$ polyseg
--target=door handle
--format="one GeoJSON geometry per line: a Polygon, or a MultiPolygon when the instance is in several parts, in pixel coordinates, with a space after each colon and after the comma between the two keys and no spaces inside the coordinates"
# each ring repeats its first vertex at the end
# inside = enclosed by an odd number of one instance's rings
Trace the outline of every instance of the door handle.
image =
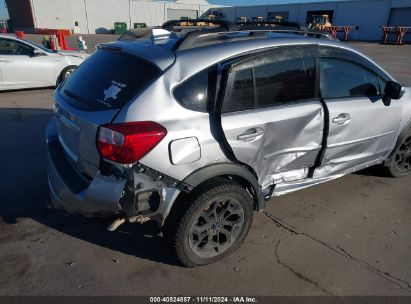
{"type": "Polygon", "coordinates": [[[248,141],[250,141],[255,139],[258,137],[263,135],[264,133],[264,129],[260,128],[254,128],[247,130],[246,133],[241,134],[237,136],[237,140],[248,141]]]}
{"type": "Polygon", "coordinates": [[[351,116],[347,113],[344,113],[340,114],[336,117],[332,119],[332,122],[338,124],[338,125],[342,125],[349,122],[351,118],[351,116]]]}
{"type": "Polygon", "coordinates": [[[5,59],[1,59],[0,57],[0,62],[7,63],[11,63],[12,61],[13,60],[5,59]]]}

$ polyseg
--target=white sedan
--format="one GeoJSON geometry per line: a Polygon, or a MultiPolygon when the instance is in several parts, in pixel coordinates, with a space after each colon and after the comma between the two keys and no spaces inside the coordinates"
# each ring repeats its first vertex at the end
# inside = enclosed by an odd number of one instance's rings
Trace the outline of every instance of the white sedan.
{"type": "Polygon", "coordinates": [[[0,91],[30,88],[51,87],[56,86],[76,69],[88,56],[86,53],[74,51],[55,51],[49,50],[33,43],[7,34],[0,35],[0,91]]]}

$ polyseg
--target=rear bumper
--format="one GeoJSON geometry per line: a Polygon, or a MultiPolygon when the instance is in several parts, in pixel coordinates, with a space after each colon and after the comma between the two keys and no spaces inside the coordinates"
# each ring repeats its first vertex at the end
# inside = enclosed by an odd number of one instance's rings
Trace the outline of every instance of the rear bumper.
{"type": "Polygon", "coordinates": [[[112,176],[108,177],[97,173],[92,181],[87,180],[84,176],[73,167],[63,150],[58,138],[55,120],[53,116],[48,125],[46,131],[47,153],[47,162],[48,180],[52,202],[55,207],[62,208],[71,213],[76,212],[88,217],[113,215],[121,211],[121,207],[119,202],[122,196],[126,181],[125,179],[119,179],[112,176]]]}

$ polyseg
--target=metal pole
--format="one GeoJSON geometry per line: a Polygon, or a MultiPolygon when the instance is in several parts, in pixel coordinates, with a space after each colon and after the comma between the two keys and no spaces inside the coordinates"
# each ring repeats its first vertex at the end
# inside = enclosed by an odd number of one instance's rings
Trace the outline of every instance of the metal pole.
{"type": "Polygon", "coordinates": [[[87,8],[86,0],[84,0],[85,14],[87,26],[87,33],[90,34],[89,25],[88,17],[87,8]]]}
{"type": "Polygon", "coordinates": [[[127,1],[129,2],[129,29],[133,28],[132,27],[131,14],[131,0],[127,1]]]}

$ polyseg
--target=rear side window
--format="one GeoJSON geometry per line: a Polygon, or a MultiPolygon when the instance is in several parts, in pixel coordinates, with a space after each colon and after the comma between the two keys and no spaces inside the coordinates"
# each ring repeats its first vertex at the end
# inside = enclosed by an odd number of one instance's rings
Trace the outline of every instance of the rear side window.
{"type": "Polygon", "coordinates": [[[188,79],[181,84],[177,86],[173,92],[175,98],[182,106],[191,110],[202,112],[207,112],[208,108],[208,105],[212,103],[213,93],[215,89],[215,68],[213,67],[200,72],[193,76],[188,79]]]}
{"type": "Polygon", "coordinates": [[[368,69],[360,65],[347,60],[331,58],[320,58],[321,84],[321,93],[324,98],[355,97],[371,97],[381,95],[385,87],[385,81],[376,74],[368,69]]]}
{"type": "Polygon", "coordinates": [[[232,84],[229,83],[228,85],[232,89],[227,91],[222,107],[222,112],[224,113],[228,112],[241,111],[250,109],[254,108],[254,92],[252,68],[248,69],[242,70],[236,72],[232,78],[232,84]]]}
{"type": "Polygon", "coordinates": [[[264,107],[295,101],[314,98],[315,94],[315,64],[314,59],[301,59],[272,63],[267,65],[256,67],[254,70],[256,86],[257,103],[257,107],[264,107]]]}
{"type": "Polygon", "coordinates": [[[223,102],[222,111],[223,113],[247,110],[251,109],[268,107],[306,99],[311,99],[315,97],[315,87],[316,75],[314,58],[304,59],[289,60],[271,63],[233,72],[230,76],[227,85],[226,95],[223,102]]]}
{"type": "Polygon", "coordinates": [[[133,98],[137,93],[153,80],[158,77],[161,71],[154,65],[143,59],[133,55],[100,49],[79,66],[75,72],[65,81],[60,90],[64,96],[68,97],[68,101],[74,105],[84,109],[95,110],[118,109],[133,98]]]}

